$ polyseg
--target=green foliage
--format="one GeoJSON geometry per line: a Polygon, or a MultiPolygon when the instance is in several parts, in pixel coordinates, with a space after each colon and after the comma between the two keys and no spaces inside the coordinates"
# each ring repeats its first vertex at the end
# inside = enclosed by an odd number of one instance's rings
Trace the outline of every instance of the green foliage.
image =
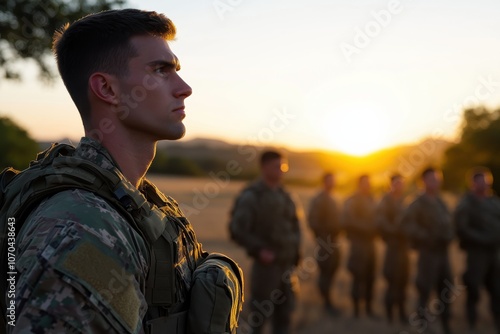
{"type": "Polygon", "coordinates": [[[165,172],[169,174],[182,175],[190,175],[197,176],[202,174],[201,169],[192,161],[188,159],[180,157],[171,157],[167,159],[167,163],[166,167],[165,172]]]}
{"type": "Polygon", "coordinates": [[[80,0],[76,1],[64,0],[1,0],[0,5],[0,71],[6,79],[20,79],[20,73],[13,65],[20,59],[33,59],[37,64],[40,70],[40,77],[49,81],[55,77],[49,61],[53,33],[67,23],[72,22],[90,13],[110,9],[123,4],[125,0],[80,0]]]}
{"type": "Polygon", "coordinates": [[[11,166],[17,169],[25,169],[28,165],[30,161],[34,159],[39,150],[39,145],[32,139],[30,137],[27,132],[8,118],[4,117],[0,117],[0,169],[11,166]]]}
{"type": "Polygon", "coordinates": [[[483,107],[468,109],[464,111],[461,135],[459,142],[448,149],[445,154],[445,162],[443,168],[445,179],[445,187],[451,190],[462,191],[465,189],[466,183],[465,175],[469,169],[475,166],[484,166],[490,168],[495,178],[494,190],[500,194],[500,109],[494,110],[489,110],[483,107]]]}
{"type": "Polygon", "coordinates": [[[176,156],[172,156],[170,157],[165,153],[161,151],[158,151],[154,160],[149,170],[150,172],[164,174],[182,175],[189,176],[200,176],[204,174],[201,168],[194,162],[190,159],[184,157],[176,156]]]}
{"type": "MultiPolygon", "coordinates": [[[[207,147],[203,147],[202,151],[210,154],[200,154],[200,147],[186,146],[177,143],[167,149],[158,149],[154,160],[148,171],[152,173],[200,177],[207,177],[212,173],[217,173],[222,171],[226,171],[229,160],[237,161],[232,158],[238,157],[238,153],[234,153],[232,148],[229,149],[229,153],[232,152],[236,155],[230,155],[225,149],[211,149],[207,147]],[[178,145],[182,146],[183,150],[178,150],[178,145]]],[[[236,174],[231,175],[231,179],[241,179],[248,180],[253,179],[259,174],[255,167],[240,161],[236,163],[241,167],[241,172],[236,174]]]]}

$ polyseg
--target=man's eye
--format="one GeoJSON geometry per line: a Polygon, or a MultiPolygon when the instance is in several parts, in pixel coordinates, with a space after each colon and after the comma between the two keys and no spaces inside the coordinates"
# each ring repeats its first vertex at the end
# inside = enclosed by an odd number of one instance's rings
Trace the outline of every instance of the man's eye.
{"type": "Polygon", "coordinates": [[[164,66],[161,66],[154,69],[155,74],[156,73],[164,75],[166,74],[166,70],[164,66]]]}

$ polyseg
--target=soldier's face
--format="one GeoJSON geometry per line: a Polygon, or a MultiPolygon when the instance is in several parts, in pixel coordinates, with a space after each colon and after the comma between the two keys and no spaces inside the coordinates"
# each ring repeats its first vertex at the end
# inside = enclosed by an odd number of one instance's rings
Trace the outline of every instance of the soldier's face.
{"type": "Polygon", "coordinates": [[[439,190],[442,182],[442,174],[437,171],[427,173],[424,179],[424,184],[427,190],[431,191],[435,191],[439,190]]]}
{"type": "Polygon", "coordinates": [[[359,180],[358,188],[361,193],[365,194],[369,194],[371,191],[371,185],[370,180],[368,177],[364,177],[359,180]]]}
{"type": "Polygon", "coordinates": [[[391,188],[393,192],[398,193],[402,193],[404,189],[404,182],[403,178],[399,177],[396,177],[391,183],[391,188]]]}
{"type": "Polygon", "coordinates": [[[487,176],[483,174],[476,176],[473,181],[472,187],[475,192],[481,193],[489,191],[492,185],[492,178],[487,176]]]}
{"type": "Polygon", "coordinates": [[[265,178],[270,181],[275,182],[281,182],[284,173],[288,170],[288,166],[285,160],[283,159],[275,159],[268,161],[262,165],[262,171],[264,178],[265,178]]]}
{"type": "Polygon", "coordinates": [[[154,141],[164,139],[179,139],[185,134],[185,128],[182,122],[185,117],[184,99],[191,95],[192,89],[181,78],[177,72],[180,68],[177,58],[170,49],[166,41],[159,37],[145,36],[136,36],[131,38],[130,43],[137,52],[137,56],[130,59],[128,66],[129,74],[119,79],[120,95],[120,102],[119,110],[123,110],[120,117],[123,124],[129,131],[128,135],[148,136],[154,141]]]}
{"type": "Polygon", "coordinates": [[[332,190],[334,188],[335,184],[335,179],[333,175],[327,175],[324,180],[324,184],[326,189],[328,190],[332,190]]]}

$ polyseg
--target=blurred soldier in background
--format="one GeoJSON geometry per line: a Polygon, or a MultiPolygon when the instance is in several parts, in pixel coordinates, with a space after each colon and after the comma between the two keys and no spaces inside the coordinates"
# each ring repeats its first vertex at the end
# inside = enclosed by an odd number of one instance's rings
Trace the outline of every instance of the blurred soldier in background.
{"type": "Polygon", "coordinates": [[[500,198],[492,193],[491,187],[493,180],[491,173],[487,168],[473,168],[469,177],[470,191],[463,196],[455,211],[454,218],[461,246],[467,253],[467,265],[463,280],[467,288],[467,295],[466,312],[471,329],[475,328],[477,320],[476,306],[480,296],[480,287],[484,284],[489,293],[491,306],[497,331],[500,334],[500,198]]]}
{"type": "Polygon", "coordinates": [[[397,305],[401,322],[407,322],[405,307],[405,292],[409,276],[409,246],[407,238],[402,229],[401,224],[401,220],[404,209],[404,179],[400,174],[391,175],[390,181],[391,183],[390,190],[382,199],[377,208],[377,224],[379,232],[386,244],[386,250],[384,262],[383,272],[388,284],[384,302],[388,321],[392,323],[394,306],[397,305]]]}
{"type": "Polygon", "coordinates": [[[339,266],[340,254],[338,246],[328,247],[326,250],[324,245],[336,245],[338,236],[340,230],[339,213],[339,209],[332,195],[332,192],[335,185],[335,178],[332,173],[328,172],[322,177],[323,184],[323,188],[311,201],[308,216],[308,223],[315,236],[319,251],[315,255],[318,266],[320,271],[318,284],[320,292],[324,301],[325,308],[327,312],[333,315],[339,315],[338,309],[334,307],[330,293],[330,289],[335,274],[339,266]]]}
{"type": "MultiPolygon", "coordinates": [[[[422,174],[422,180],[424,184],[424,192],[413,201],[405,212],[402,222],[405,233],[407,234],[412,245],[419,253],[417,268],[416,286],[419,293],[418,314],[421,319],[426,321],[427,312],[426,308],[433,288],[437,289],[438,298],[442,297],[442,292],[449,288],[452,283],[451,271],[448,256],[448,247],[454,235],[450,212],[440,195],[440,188],[442,180],[442,173],[434,168],[426,168],[422,174]]],[[[450,315],[449,302],[443,302],[443,309],[441,313],[442,326],[445,333],[450,333],[449,321],[450,315]]]]}
{"type": "Polygon", "coordinates": [[[273,324],[273,334],[285,334],[292,333],[291,319],[295,304],[295,296],[297,288],[297,278],[293,271],[299,260],[301,235],[296,207],[290,195],[282,186],[283,173],[287,171],[288,167],[281,154],[275,151],[266,151],[260,157],[261,179],[249,185],[237,198],[231,213],[230,232],[233,239],[246,249],[247,253],[255,259],[251,274],[251,297],[250,304],[251,312],[261,313],[265,311],[263,319],[250,324],[254,329],[253,333],[261,333],[265,322],[265,318],[271,317],[273,324]]]}
{"type": "Polygon", "coordinates": [[[375,214],[376,206],[371,191],[370,179],[368,175],[361,175],[358,181],[358,188],[354,195],[346,200],[342,216],[342,221],[351,245],[350,253],[348,263],[348,269],[352,274],[353,278],[352,289],[352,296],[354,307],[354,316],[358,318],[360,311],[360,301],[364,298],[366,311],[366,315],[373,316],[371,301],[372,301],[375,270],[375,251],[374,240],[376,235],[375,214]]]}

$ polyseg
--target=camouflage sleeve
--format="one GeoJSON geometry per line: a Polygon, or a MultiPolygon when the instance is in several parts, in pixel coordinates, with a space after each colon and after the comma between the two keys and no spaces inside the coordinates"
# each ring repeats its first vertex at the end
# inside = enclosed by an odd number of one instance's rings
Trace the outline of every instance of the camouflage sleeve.
{"type": "Polygon", "coordinates": [[[240,196],[234,208],[232,219],[231,223],[230,223],[232,235],[235,241],[244,247],[250,256],[257,256],[260,250],[266,246],[265,242],[257,235],[255,233],[252,225],[256,223],[257,200],[254,194],[250,191],[244,191],[240,196]]]}
{"type": "Polygon", "coordinates": [[[92,193],[80,190],[71,190],[61,192],[42,202],[28,218],[19,235],[17,266],[18,276],[16,289],[17,323],[12,329],[14,333],[142,333],[142,320],[148,307],[143,294],[148,260],[148,251],[142,240],[122,216],[107,203],[92,193]]]}

